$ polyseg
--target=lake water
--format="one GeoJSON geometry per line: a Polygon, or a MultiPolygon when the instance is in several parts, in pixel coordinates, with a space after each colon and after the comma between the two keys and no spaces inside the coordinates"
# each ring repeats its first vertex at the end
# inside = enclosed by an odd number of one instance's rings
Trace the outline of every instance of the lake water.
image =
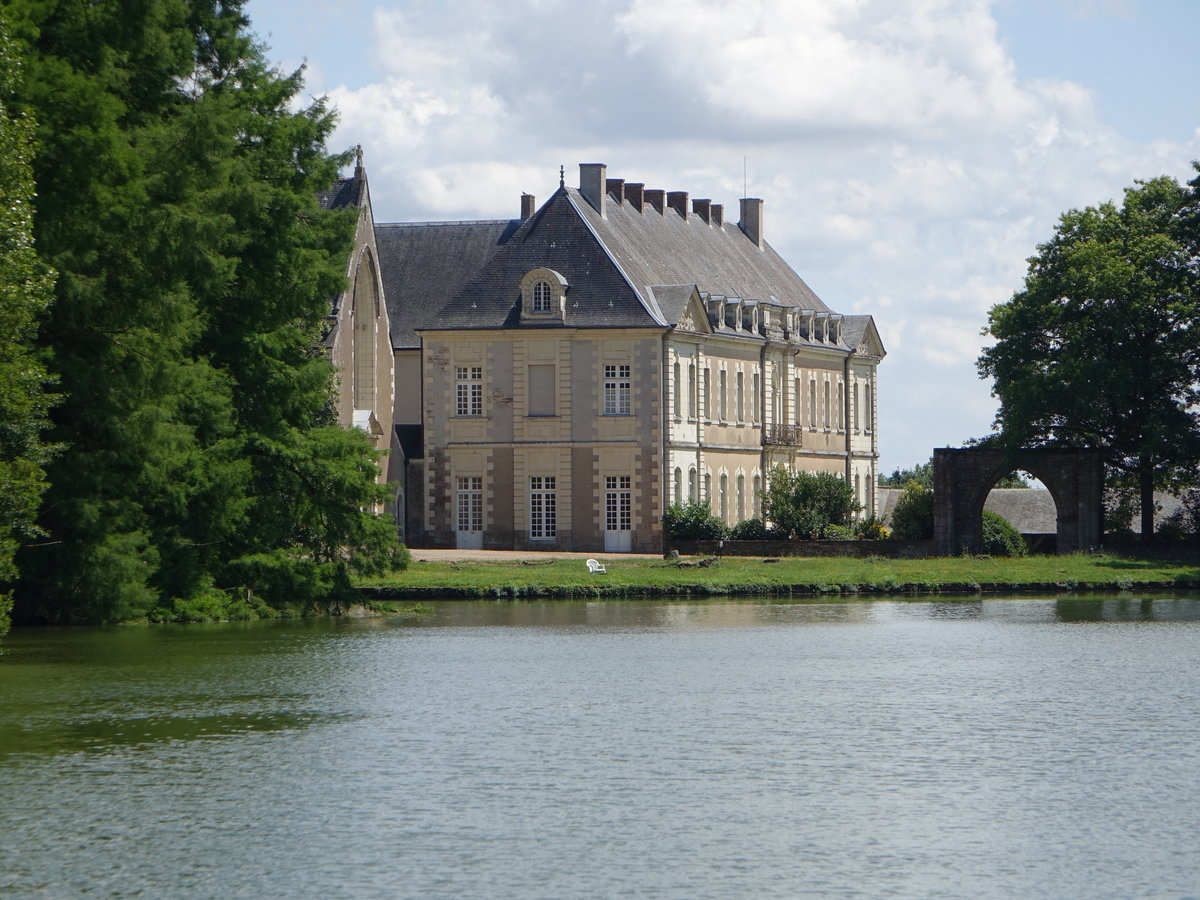
{"type": "Polygon", "coordinates": [[[0,897],[311,898],[1200,897],[1200,599],[1162,598],[819,603],[729,602],[444,603],[422,619],[323,620],[212,626],[18,630],[0,642],[0,897]]]}

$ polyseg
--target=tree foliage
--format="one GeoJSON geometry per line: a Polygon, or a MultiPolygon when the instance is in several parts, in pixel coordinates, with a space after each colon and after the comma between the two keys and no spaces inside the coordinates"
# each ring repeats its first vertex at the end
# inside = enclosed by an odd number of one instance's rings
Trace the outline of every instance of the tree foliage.
{"type": "Polygon", "coordinates": [[[713,515],[707,502],[691,501],[685,504],[673,503],[667,510],[663,517],[663,523],[668,536],[676,540],[718,540],[728,536],[729,530],[722,520],[713,515]]]}
{"type": "Polygon", "coordinates": [[[350,213],[320,210],[315,195],[333,181],[342,160],[324,149],[334,119],[321,103],[295,108],[302,77],[274,72],[251,37],[240,0],[105,0],[89,4],[11,0],[5,5],[28,52],[18,94],[38,118],[36,241],[59,275],[55,299],[42,339],[67,398],[53,413],[53,437],[68,447],[49,469],[51,484],[40,523],[51,539],[24,552],[17,612],[31,619],[109,621],[137,617],[166,602],[248,590],[281,602],[303,581],[325,598],[346,585],[348,568],[380,569],[396,559],[394,527],[370,512],[385,500],[368,439],[337,427],[331,412],[333,370],[316,346],[329,299],[341,289],[354,226],[350,213]]]}
{"type": "Polygon", "coordinates": [[[995,512],[985,509],[982,514],[982,532],[981,549],[984,554],[999,556],[1022,557],[1028,555],[1028,549],[1023,537],[1007,519],[995,512]]]}
{"type": "MultiPolygon", "coordinates": [[[[931,459],[925,463],[918,464],[912,468],[894,469],[891,475],[880,474],[878,481],[880,486],[902,488],[910,481],[914,481],[933,490],[934,484],[933,460],[931,459]]],[[[993,487],[998,488],[1012,489],[1029,488],[1029,484],[1018,472],[1012,472],[999,479],[993,487]]]]}
{"type": "Polygon", "coordinates": [[[782,533],[802,539],[821,539],[830,526],[849,526],[858,508],[851,485],[843,479],[831,473],[812,474],[800,471],[790,472],[779,466],[769,476],[767,489],[762,494],[764,518],[782,533]]]}
{"type": "Polygon", "coordinates": [[[891,519],[893,537],[903,540],[928,540],[934,536],[934,494],[932,489],[916,481],[910,481],[904,487],[892,510],[891,519]]]}
{"type": "Polygon", "coordinates": [[[46,373],[34,347],[37,325],[50,300],[53,284],[51,271],[41,262],[34,249],[31,201],[34,193],[29,155],[33,140],[33,122],[13,106],[12,98],[19,67],[19,56],[0,11],[0,635],[6,630],[12,597],[8,587],[17,576],[14,561],[17,545],[37,535],[35,520],[38,503],[45,486],[44,466],[51,450],[42,438],[49,398],[44,388],[46,373]]]}
{"type": "Polygon", "coordinates": [[[1197,182],[1193,182],[1191,195],[1173,179],[1162,177],[1127,188],[1121,207],[1111,202],[1063,214],[1053,237],[1031,258],[1023,290],[990,311],[988,331],[997,340],[978,360],[981,376],[994,378],[993,393],[1001,400],[996,422],[1006,446],[1051,445],[1098,447],[1108,464],[1134,478],[1142,499],[1143,535],[1153,531],[1153,488],[1174,484],[1194,473],[1200,456],[1200,420],[1194,408],[1200,397],[1200,281],[1194,223],[1189,225],[1188,210],[1195,205],[1197,182]]]}

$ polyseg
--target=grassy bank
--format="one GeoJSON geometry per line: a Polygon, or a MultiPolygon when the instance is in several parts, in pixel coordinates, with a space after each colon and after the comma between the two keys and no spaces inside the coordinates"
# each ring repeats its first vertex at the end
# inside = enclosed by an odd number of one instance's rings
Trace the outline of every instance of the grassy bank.
{"type": "Polygon", "coordinates": [[[408,570],[385,578],[364,581],[358,586],[369,596],[381,599],[411,599],[437,597],[548,597],[706,595],[816,594],[871,593],[898,594],[1083,590],[1200,589],[1200,560],[1143,559],[1103,554],[1080,554],[1068,556],[1039,556],[1016,559],[973,557],[904,560],[876,558],[857,559],[793,557],[770,561],[759,558],[726,558],[709,566],[689,565],[682,567],[651,559],[608,560],[606,575],[589,575],[582,560],[556,560],[532,565],[521,562],[413,562],[408,570]]]}

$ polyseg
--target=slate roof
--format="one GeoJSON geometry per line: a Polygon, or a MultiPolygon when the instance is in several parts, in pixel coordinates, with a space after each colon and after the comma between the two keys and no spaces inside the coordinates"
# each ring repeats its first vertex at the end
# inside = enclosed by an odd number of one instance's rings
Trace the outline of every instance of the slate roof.
{"type": "Polygon", "coordinates": [[[653,314],[585,224],[565,188],[560,188],[542,208],[522,224],[486,267],[464,285],[438,315],[436,327],[469,329],[510,327],[519,324],[520,301],[519,286],[523,277],[534,267],[547,267],[562,274],[569,284],[563,321],[521,325],[527,327],[663,327],[666,323],[653,314]]]}
{"type": "Polygon", "coordinates": [[[489,221],[376,224],[375,234],[381,278],[391,325],[391,340],[395,349],[420,347],[416,329],[438,325],[437,312],[459,291],[463,284],[483,267],[509,239],[521,224],[520,220],[493,220],[489,221]]]}
{"type": "Polygon", "coordinates": [[[734,222],[710,226],[699,215],[691,214],[685,219],[669,206],[662,215],[649,203],[644,203],[641,211],[631,202],[617,203],[610,194],[604,219],[576,189],[564,188],[578,211],[608,249],[637,289],[643,291],[650,286],[695,284],[702,294],[780,303],[785,306],[829,312],[829,308],[768,243],[760,250],[734,222]]]}
{"type": "MultiPolygon", "coordinates": [[[[610,195],[604,219],[575,188],[561,187],[544,206],[520,226],[485,268],[467,281],[436,317],[436,327],[463,329],[513,327],[663,327],[679,324],[694,288],[704,295],[771,302],[784,306],[828,312],[829,308],[768,244],[761,251],[735,224],[709,225],[698,215],[681,216],[669,206],[663,214],[646,202],[640,211],[630,202],[619,203],[610,195]],[[560,272],[569,284],[563,321],[521,323],[519,285],[525,274],[539,265],[560,272]]],[[[720,323],[717,330],[733,332],[720,323]]]]}
{"type": "Polygon", "coordinates": [[[322,209],[340,209],[359,205],[359,189],[358,180],[354,177],[338,178],[330,190],[319,192],[317,196],[322,209]]]}

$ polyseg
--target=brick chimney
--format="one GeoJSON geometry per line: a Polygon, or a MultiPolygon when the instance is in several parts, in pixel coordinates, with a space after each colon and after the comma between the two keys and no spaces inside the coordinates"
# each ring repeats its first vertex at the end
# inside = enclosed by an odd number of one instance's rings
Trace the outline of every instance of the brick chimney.
{"type": "Polygon", "coordinates": [[[625,197],[629,202],[639,213],[643,211],[644,199],[644,183],[629,183],[627,182],[624,187],[625,197]]]}
{"type": "Polygon", "coordinates": [[[666,202],[666,194],[665,190],[659,189],[648,189],[644,191],[645,201],[650,205],[661,215],[665,214],[666,202]]]}
{"type": "Polygon", "coordinates": [[[624,192],[625,179],[606,179],[606,192],[614,197],[618,205],[623,205],[625,197],[624,192]]]}
{"type": "Polygon", "coordinates": [[[667,199],[669,207],[675,210],[686,221],[688,217],[688,192],[684,191],[672,191],[667,193],[667,199]]]}
{"type": "Polygon", "coordinates": [[[711,199],[695,199],[693,202],[693,212],[697,214],[705,223],[711,225],[710,211],[711,203],[711,199]]]}
{"type": "Polygon", "coordinates": [[[711,204],[710,211],[711,216],[710,220],[710,224],[720,227],[723,226],[723,204],[711,204]]]}
{"type": "Polygon", "coordinates": [[[763,249],[764,245],[763,228],[763,200],[758,198],[744,198],[740,199],[741,219],[739,226],[743,231],[759,249],[763,249]]]}
{"type": "Polygon", "coordinates": [[[520,219],[523,221],[529,219],[533,214],[535,210],[535,196],[527,193],[522,193],[521,198],[521,210],[520,219]]]}
{"type": "Polygon", "coordinates": [[[581,195],[589,202],[602,218],[606,218],[606,199],[607,193],[606,176],[607,164],[597,163],[585,163],[580,165],[580,179],[579,190],[581,195]]]}

